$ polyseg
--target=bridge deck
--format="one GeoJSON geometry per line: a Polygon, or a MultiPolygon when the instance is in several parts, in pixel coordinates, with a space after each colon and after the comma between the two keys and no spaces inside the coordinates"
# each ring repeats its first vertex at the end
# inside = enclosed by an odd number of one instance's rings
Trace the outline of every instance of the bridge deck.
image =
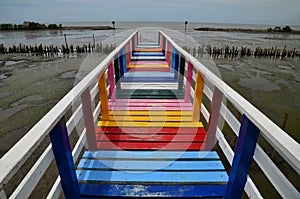
{"type": "Polygon", "coordinates": [[[127,71],[120,79],[121,86],[115,91],[115,97],[109,99],[107,104],[108,114],[100,116],[95,130],[96,146],[96,151],[85,151],[77,167],[76,173],[80,184],[80,192],[83,197],[207,197],[224,197],[228,176],[217,153],[213,151],[205,151],[206,132],[201,122],[193,118],[193,103],[186,96],[186,90],[178,87],[178,76],[177,71],[172,70],[164,51],[139,44],[139,49],[131,53],[131,60],[123,71],[127,71]]]}

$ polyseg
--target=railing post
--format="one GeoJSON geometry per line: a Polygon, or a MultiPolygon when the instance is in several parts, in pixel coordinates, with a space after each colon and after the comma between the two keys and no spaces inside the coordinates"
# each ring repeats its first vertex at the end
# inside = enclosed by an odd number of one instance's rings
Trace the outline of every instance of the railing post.
{"type": "Polygon", "coordinates": [[[114,67],[115,81],[116,89],[120,89],[121,87],[119,80],[120,80],[120,74],[119,61],[118,57],[114,59],[114,65],[113,63],[114,67]]]}
{"type": "Polygon", "coordinates": [[[218,125],[218,121],[220,113],[220,110],[223,94],[216,86],[214,88],[212,100],[210,110],[210,115],[207,133],[206,138],[205,146],[206,150],[210,150],[213,148],[216,136],[216,132],[218,125]]]}
{"type": "Polygon", "coordinates": [[[125,74],[127,71],[127,58],[126,49],[126,45],[122,48],[122,52],[123,64],[123,73],[125,74]]]}
{"type": "Polygon", "coordinates": [[[58,170],[60,175],[62,187],[64,191],[65,198],[70,199],[75,199],[80,198],[80,195],[78,182],[76,174],[75,169],[73,158],[68,135],[67,131],[66,124],[64,117],[55,125],[55,126],[50,132],[50,137],[52,145],[52,149],[54,154],[58,170]]]}
{"type": "Polygon", "coordinates": [[[202,97],[204,85],[204,79],[201,73],[197,70],[196,76],[195,87],[194,97],[193,108],[193,120],[194,122],[198,122],[200,118],[201,106],[202,101],[202,97]]]}
{"type": "Polygon", "coordinates": [[[109,83],[110,87],[109,88],[111,100],[114,101],[116,100],[115,83],[114,76],[114,68],[113,63],[115,62],[111,62],[108,67],[108,73],[109,83]]]}
{"type": "Polygon", "coordinates": [[[178,90],[179,90],[183,89],[184,83],[182,82],[184,82],[185,66],[185,58],[182,56],[180,56],[180,66],[179,70],[178,83],[178,90]]]}
{"type": "Polygon", "coordinates": [[[193,67],[192,63],[188,62],[188,67],[186,79],[185,94],[185,102],[190,102],[190,95],[192,83],[192,81],[193,67]]]}
{"type": "Polygon", "coordinates": [[[102,120],[105,121],[109,120],[108,105],[108,99],[106,87],[106,82],[105,71],[103,71],[100,75],[98,82],[98,87],[100,95],[101,106],[102,120]]]}
{"type": "Polygon", "coordinates": [[[126,66],[129,66],[130,60],[130,43],[129,42],[125,45],[126,49],[125,47],[126,55],[126,66]]]}
{"type": "Polygon", "coordinates": [[[83,113],[86,129],[87,140],[88,144],[88,150],[93,151],[97,149],[96,143],[95,130],[95,126],[93,114],[92,103],[89,87],[82,93],[81,97],[83,113]]]}
{"type": "Polygon", "coordinates": [[[175,66],[175,49],[176,48],[172,47],[171,58],[171,63],[170,72],[174,72],[175,66]]]}
{"type": "Polygon", "coordinates": [[[242,121],[239,134],[232,165],[229,176],[229,181],[227,186],[226,193],[224,198],[228,199],[235,198],[241,198],[247,179],[247,177],[253,157],[256,146],[257,141],[260,130],[244,115],[242,117],[242,121]]]}
{"type": "Polygon", "coordinates": [[[118,58],[119,60],[120,77],[121,79],[124,75],[124,69],[123,56],[125,55],[122,54],[122,50],[121,50],[118,58]]]}
{"type": "Polygon", "coordinates": [[[178,79],[178,75],[179,61],[179,54],[177,53],[175,53],[175,62],[174,73],[174,77],[176,81],[178,79]]]}

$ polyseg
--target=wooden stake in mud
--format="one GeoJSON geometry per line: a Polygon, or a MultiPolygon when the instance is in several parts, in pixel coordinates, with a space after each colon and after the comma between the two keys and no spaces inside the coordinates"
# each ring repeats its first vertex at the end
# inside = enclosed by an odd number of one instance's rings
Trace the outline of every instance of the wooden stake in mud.
{"type": "Polygon", "coordinates": [[[286,129],[286,125],[288,120],[289,113],[287,112],[285,112],[284,119],[282,126],[282,129],[285,130],[286,129]]]}
{"type": "Polygon", "coordinates": [[[67,38],[66,39],[66,34],[64,34],[65,42],[67,50],[68,49],[67,38]]]}

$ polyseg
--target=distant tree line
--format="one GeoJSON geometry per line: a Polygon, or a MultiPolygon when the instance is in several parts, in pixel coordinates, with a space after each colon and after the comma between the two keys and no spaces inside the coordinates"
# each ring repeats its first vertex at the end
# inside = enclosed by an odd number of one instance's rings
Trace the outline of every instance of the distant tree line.
{"type": "Polygon", "coordinates": [[[292,32],[293,31],[292,28],[291,28],[288,26],[286,26],[282,28],[278,26],[274,27],[276,28],[268,28],[267,31],[270,32],[292,32]]]}
{"type": "Polygon", "coordinates": [[[16,24],[6,23],[0,24],[0,30],[35,30],[52,29],[62,29],[62,24],[56,25],[58,24],[49,24],[48,26],[44,24],[42,24],[35,22],[24,21],[24,23],[22,24],[16,24]]]}

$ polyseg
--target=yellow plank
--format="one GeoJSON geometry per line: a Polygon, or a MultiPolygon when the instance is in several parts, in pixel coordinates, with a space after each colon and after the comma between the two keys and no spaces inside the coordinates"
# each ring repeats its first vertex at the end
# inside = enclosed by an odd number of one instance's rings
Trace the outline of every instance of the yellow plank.
{"type": "Polygon", "coordinates": [[[110,116],[115,115],[132,115],[132,116],[136,115],[147,116],[151,115],[152,116],[156,115],[165,116],[163,115],[172,116],[181,116],[179,115],[186,116],[192,116],[192,111],[153,111],[155,110],[149,111],[128,111],[124,110],[126,111],[109,111],[109,114],[110,116]]]}
{"type": "Polygon", "coordinates": [[[202,101],[202,97],[204,85],[204,79],[202,75],[199,71],[197,71],[196,78],[195,90],[194,94],[193,111],[193,120],[194,122],[199,121],[200,117],[201,105],[202,101]]]}
{"type": "Polygon", "coordinates": [[[188,121],[192,121],[192,116],[156,116],[109,116],[109,120],[112,121],[140,121],[138,122],[149,121],[162,122],[166,121],[171,122],[188,121]]]}
{"type": "Polygon", "coordinates": [[[176,128],[180,128],[180,127],[184,128],[199,127],[203,127],[203,126],[202,122],[124,122],[106,121],[99,121],[98,123],[98,127],[168,127],[172,128],[172,127],[176,128]]]}

